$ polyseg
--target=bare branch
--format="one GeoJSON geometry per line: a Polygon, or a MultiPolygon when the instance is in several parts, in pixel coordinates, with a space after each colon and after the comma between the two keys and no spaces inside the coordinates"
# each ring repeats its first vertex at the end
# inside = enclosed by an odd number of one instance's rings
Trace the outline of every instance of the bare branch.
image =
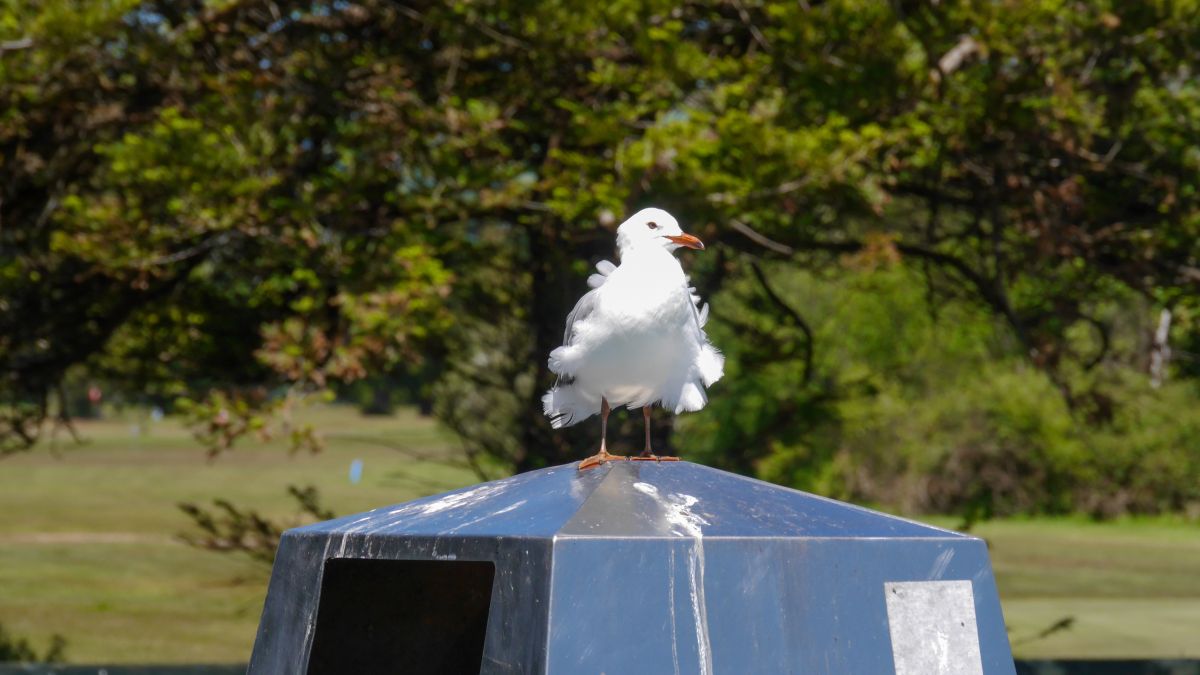
{"type": "Polygon", "coordinates": [[[34,42],[32,38],[28,37],[0,42],[0,56],[7,52],[28,49],[34,46],[34,42]]]}
{"type": "Polygon", "coordinates": [[[752,262],[750,266],[764,292],[770,300],[788,316],[791,320],[805,335],[805,362],[803,378],[804,383],[808,384],[811,380],[813,367],[814,341],[813,331],[802,315],[784,300],[771,286],[758,262],[752,262]]]}
{"type": "Polygon", "coordinates": [[[758,26],[753,22],[752,18],[742,2],[739,0],[731,0],[741,20],[748,28],[755,42],[765,51],[769,51],[770,47],[768,42],[758,26]]]}
{"type": "Polygon", "coordinates": [[[969,35],[963,35],[958,43],[941,57],[937,63],[938,69],[943,76],[951,74],[961,66],[968,57],[980,51],[981,45],[969,35]]]}
{"type": "Polygon", "coordinates": [[[771,239],[765,236],[738,220],[734,219],[729,222],[735,230],[742,234],[755,243],[777,253],[790,257],[796,255],[796,250],[790,246],[771,239]]]}
{"type": "MultiPolygon", "coordinates": [[[[1002,286],[994,283],[963,260],[953,255],[920,245],[895,242],[895,249],[904,255],[929,261],[954,271],[974,287],[978,295],[1007,320],[1024,346],[1030,347],[1025,323],[1012,307],[1002,286]]],[[[854,253],[864,249],[867,245],[859,240],[848,240],[833,242],[812,240],[800,242],[793,246],[772,239],[756,231],[740,221],[732,220],[731,224],[734,229],[756,244],[771,251],[790,258],[802,251],[821,251],[841,253],[854,253]]]]}

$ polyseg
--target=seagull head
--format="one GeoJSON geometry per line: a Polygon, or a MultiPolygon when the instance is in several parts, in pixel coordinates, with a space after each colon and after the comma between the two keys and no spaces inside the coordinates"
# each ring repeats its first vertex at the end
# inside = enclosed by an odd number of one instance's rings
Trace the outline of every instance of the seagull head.
{"type": "Polygon", "coordinates": [[[700,239],[683,231],[674,217],[664,210],[656,208],[647,208],[639,211],[620,225],[617,230],[617,239],[618,249],[623,253],[628,250],[645,246],[659,246],[670,252],[682,247],[703,250],[705,246],[700,239]]]}

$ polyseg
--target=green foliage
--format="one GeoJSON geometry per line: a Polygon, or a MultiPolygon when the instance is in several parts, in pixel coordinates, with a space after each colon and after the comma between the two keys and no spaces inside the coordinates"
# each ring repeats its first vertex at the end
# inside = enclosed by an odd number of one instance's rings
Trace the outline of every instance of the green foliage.
{"type": "Polygon", "coordinates": [[[960,512],[970,521],[980,518],[1021,513],[1061,513],[1071,510],[1071,489],[1081,455],[1074,423],[1061,397],[1044,375],[1019,364],[1001,362],[959,380],[928,384],[923,390],[888,391],[864,403],[848,420],[849,430],[843,441],[844,452],[855,460],[853,466],[857,478],[849,492],[855,496],[922,512],[960,512]]]}
{"type": "MultiPolygon", "coordinates": [[[[923,513],[960,513],[968,524],[997,515],[1082,512],[1100,516],[1194,510],[1200,503],[1200,450],[1195,443],[1195,424],[1179,412],[1200,406],[1200,395],[1193,382],[1177,382],[1156,390],[1126,364],[1111,364],[1089,377],[1113,399],[1114,421],[1087,424],[1088,409],[1073,409],[1050,377],[1014,355],[1007,326],[976,306],[960,301],[929,308],[918,271],[894,264],[863,268],[854,260],[843,271],[818,276],[779,266],[767,268],[775,291],[805,307],[817,350],[811,381],[805,382],[803,356],[782,346],[803,342],[800,332],[772,320],[773,310],[753,281],[731,284],[714,299],[720,326],[713,339],[735,347],[727,352],[728,381],[703,413],[683,420],[679,431],[685,452],[709,462],[823,494],[923,513]]],[[[1135,321],[1144,308],[1132,300],[1111,310],[1118,323],[1135,321]]]]}
{"type": "Polygon", "coordinates": [[[688,265],[701,293],[715,296],[712,333],[731,359],[710,411],[681,423],[680,445],[713,463],[834,494],[919,508],[961,508],[979,514],[1082,508],[1095,513],[1187,507],[1193,493],[1141,476],[1143,460],[1192,476],[1195,452],[1169,413],[1193,400],[1200,292],[1200,104],[1198,3],[956,2],[568,3],[208,2],[7,3],[0,15],[0,246],[0,453],[27,449],[71,398],[64,382],[96,377],[125,400],[174,401],[214,452],[264,433],[289,433],[299,446],[319,446],[316,431],[287,425],[293,405],[371,378],[420,381],[437,416],[457,433],[480,474],[572,460],[595,441],[592,428],[552,433],[537,404],[551,378],[544,364],[593,261],[612,255],[612,229],[639,205],[666,206],[711,246],[688,265]],[[1141,374],[1167,351],[1147,338],[1161,309],[1172,312],[1166,387],[1155,393],[1141,374]]]}
{"type": "Polygon", "coordinates": [[[1194,382],[1180,382],[1167,385],[1157,390],[1146,388],[1141,378],[1136,378],[1118,403],[1114,423],[1084,433],[1088,451],[1080,463],[1086,472],[1079,488],[1078,508],[1100,516],[1110,516],[1127,512],[1186,512],[1194,514],[1200,509],[1200,417],[1192,413],[1200,403],[1200,394],[1194,382]]]}
{"type": "Polygon", "coordinates": [[[10,635],[0,623],[0,663],[9,662],[42,663],[62,663],[65,659],[65,651],[67,643],[64,637],[56,634],[52,637],[50,643],[45,652],[38,652],[28,640],[10,635]]]}
{"type": "Polygon", "coordinates": [[[281,523],[268,518],[253,509],[240,508],[226,499],[215,499],[211,509],[192,503],[181,503],[177,506],[191,521],[196,531],[179,535],[182,540],[191,546],[215,552],[244,554],[256,561],[269,565],[273,563],[283,531],[306,522],[333,519],[335,514],[322,505],[317,488],[311,485],[301,488],[291,485],[287,490],[290,497],[296,501],[299,508],[299,516],[290,522],[281,523]]]}

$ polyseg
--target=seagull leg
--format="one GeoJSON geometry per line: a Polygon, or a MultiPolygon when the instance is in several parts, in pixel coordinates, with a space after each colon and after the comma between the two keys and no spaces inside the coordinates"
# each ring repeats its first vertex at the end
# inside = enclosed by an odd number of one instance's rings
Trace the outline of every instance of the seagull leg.
{"type": "Polygon", "coordinates": [[[678,461],[678,457],[662,456],[657,456],[652,453],[651,440],[651,429],[650,425],[651,417],[651,406],[647,405],[642,407],[644,420],[645,438],[645,446],[643,451],[638,457],[630,457],[631,460],[658,461],[678,461]]]}
{"type": "Polygon", "coordinates": [[[607,421],[610,411],[610,407],[606,398],[602,397],[601,418],[601,429],[602,435],[600,449],[598,453],[582,461],[579,466],[579,470],[583,470],[597,466],[606,461],[623,460],[627,457],[617,455],[613,455],[607,452],[606,443],[607,421]]]}
{"type": "Polygon", "coordinates": [[[648,458],[654,457],[651,447],[651,407],[648,405],[643,407],[645,445],[641,456],[648,458]]]}

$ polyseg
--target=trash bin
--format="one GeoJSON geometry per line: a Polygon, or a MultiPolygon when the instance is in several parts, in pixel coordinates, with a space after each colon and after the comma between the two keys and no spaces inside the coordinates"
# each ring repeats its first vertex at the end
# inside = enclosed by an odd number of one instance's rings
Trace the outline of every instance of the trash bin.
{"type": "Polygon", "coordinates": [[[650,675],[827,673],[921,675],[1013,674],[1014,667],[985,543],[979,539],[687,462],[614,462],[581,473],[574,465],[554,467],[288,531],[281,541],[249,669],[250,674],[487,673],[650,675]]]}

